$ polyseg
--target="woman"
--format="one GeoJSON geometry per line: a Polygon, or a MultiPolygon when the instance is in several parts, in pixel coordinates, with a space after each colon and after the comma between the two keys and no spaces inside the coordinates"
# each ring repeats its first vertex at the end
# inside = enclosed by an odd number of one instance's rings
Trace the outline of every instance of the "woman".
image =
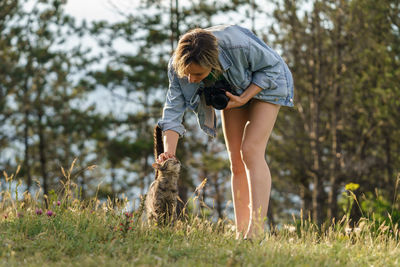
{"type": "Polygon", "coordinates": [[[237,237],[252,238],[263,232],[263,220],[267,213],[271,187],[271,176],[265,157],[266,146],[276,120],[280,106],[293,106],[293,83],[292,76],[286,64],[278,54],[254,35],[251,31],[236,25],[223,25],[205,29],[194,29],[183,35],[179,41],[176,51],[170,61],[168,69],[169,87],[163,112],[163,116],[158,124],[163,131],[164,151],[157,160],[162,161],[175,155],[178,138],[184,134],[185,130],[181,122],[184,113],[187,108],[193,110],[197,115],[200,126],[208,135],[215,136],[216,117],[213,108],[206,103],[202,88],[207,85],[212,84],[217,80],[226,80],[234,93],[226,92],[229,102],[221,113],[223,132],[231,166],[231,178],[237,237]]]}

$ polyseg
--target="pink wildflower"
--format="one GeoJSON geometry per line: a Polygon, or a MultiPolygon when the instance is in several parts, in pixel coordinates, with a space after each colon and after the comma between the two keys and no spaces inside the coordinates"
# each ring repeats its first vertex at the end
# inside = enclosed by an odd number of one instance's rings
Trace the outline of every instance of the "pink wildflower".
{"type": "Polygon", "coordinates": [[[50,217],[55,215],[55,213],[53,211],[49,210],[46,212],[46,215],[50,217]]]}
{"type": "Polygon", "coordinates": [[[42,209],[36,209],[36,214],[38,215],[42,215],[43,212],[42,209]]]}

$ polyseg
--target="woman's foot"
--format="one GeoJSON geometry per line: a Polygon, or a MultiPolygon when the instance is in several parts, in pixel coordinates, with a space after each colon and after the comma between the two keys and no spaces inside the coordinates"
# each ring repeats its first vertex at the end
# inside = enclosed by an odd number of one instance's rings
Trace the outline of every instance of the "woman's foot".
{"type": "Polygon", "coordinates": [[[249,224],[246,234],[244,236],[245,239],[255,239],[260,237],[264,234],[264,230],[262,224],[260,223],[255,223],[251,221],[249,224]]]}
{"type": "Polygon", "coordinates": [[[244,234],[244,239],[252,239],[254,236],[254,231],[255,233],[254,229],[255,231],[253,224],[254,226],[254,224],[250,222],[248,228],[248,229],[245,235],[244,234]]]}
{"type": "Polygon", "coordinates": [[[238,230],[236,233],[235,240],[240,240],[244,239],[244,236],[242,232],[238,232],[238,230]]]}

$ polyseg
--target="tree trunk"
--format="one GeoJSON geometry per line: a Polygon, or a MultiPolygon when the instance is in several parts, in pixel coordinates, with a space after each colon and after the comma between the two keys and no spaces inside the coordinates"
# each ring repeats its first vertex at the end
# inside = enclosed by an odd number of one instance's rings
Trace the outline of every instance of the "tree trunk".
{"type": "MultiPolygon", "coordinates": [[[[331,145],[331,157],[332,157],[330,165],[330,190],[328,196],[328,207],[327,216],[329,220],[337,216],[337,197],[339,188],[340,162],[342,156],[341,151],[341,139],[340,141],[341,130],[340,125],[342,118],[341,112],[342,108],[342,99],[340,79],[342,72],[342,55],[343,43],[341,36],[343,23],[342,18],[342,14],[335,14],[336,22],[336,30],[333,39],[335,43],[335,53],[334,57],[336,59],[333,78],[333,87],[332,85],[334,95],[333,97],[334,101],[331,116],[332,116],[331,123],[331,136],[332,140],[331,145]]],[[[341,3],[336,7],[337,13],[341,13],[343,8],[341,3]]]]}
{"type": "Polygon", "coordinates": [[[111,188],[112,198],[115,199],[116,199],[117,195],[116,197],[116,175],[115,170],[116,166],[114,165],[116,165],[112,160],[111,163],[111,188]]]}
{"type": "Polygon", "coordinates": [[[300,189],[301,205],[301,209],[303,212],[303,214],[308,214],[312,209],[312,193],[309,188],[309,184],[306,181],[302,181],[300,185],[300,189]]]}
{"type": "MultiPolygon", "coordinates": [[[[23,92],[23,97],[24,119],[24,161],[23,163],[24,167],[24,171],[26,174],[27,190],[30,191],[32,184],[32,180],[30,164],[29,130],[29,118],[31,106],[29,102],[29,87],[28,85],[29,79],[28,77],[24,79],[23,92]]],[[[28,61],[26,69],[27,71],[31,71],[31,61],[29,58],[28,61]]]]}
{"type": "Polygon", "coordinates": [[[32,179],[31,175],[30,162],[29,143],[28,144],[29,136],[29,112],[26,108],[25,114],[24,137],[24,163],[24,170],[26,174],[27,190],[29,192],[31,188],[32,184],[32,179]]]}
{"type": "MultiPolygon", "coordinates": [[[[385,142],[384,146],[385,156],[386,173],[385,178],[385,184],[388,185],[393,185],[395,182],[395,180],[391,180],[396,177],[394,177],[394,173],[392,165],[393,165],[392,161],[391,150],[392,145],[391,140],[391,135],[385,130],[384,129],[385,142]]],[[[396,193],[393,186],[390,186],[388,191],[391,192],[391,196],[395,195],[396,193]]]]}
{"type": "Polygon", "coordinates": [[[179,1],[177,0],[175,0],[175,8],[174,5],[173,0],[170,0],[170,28],[171,32],[170,41],[171,49],[171,53],[174,51],[175,47],[175,43],[177,43],[179,39],[180,35],[179,26],[180,21],[179,6],[179,1]]]}
{"type": "Polygon", "coordinates": [[[188,188],[185,183],[182,179],[179,179],[178,182],[178,195],[180,199],[177,204],[177,215],[180,216],[184,215],[183,212],[184,212],[184,208],[188,200],[187,196],[188,192],[188,188]]]}
{"type": "Polygon", "coordinates": [[[43,114],[43,110],[40,108],[38,112],[38,124],[39,144],[39,152],[40,160],[41,170],[43,181],[43,191],[45,195],[48,195],[49,188],[48,187],[47,163],[46,152],[46,143],[44,133],[44,127],[42,121],[43,114]]]}
{"type": "Polygon", "coordinates": [[[213,177],[214,185],[215,195],[216,207],[217,213],[219,218],[223,218],[222,200],[222,195],[220,191],[220,186],[218,182],[218,174],[214,174],[213,177]]]}
{"type": "Polygon", "coordinates": [[[313,165],[312,164],[313,172],[313,192],[312,197],[313,205],[313,211],[312,216],[315,223],[321,224],[323,220],[322,208],[323,206],[323,176],[321,162],[320,133],[320,114],[321,88],[324,84],[324,77],[322,71],[323,65],[321,61],[323,57],[322,52],[322,46],[320,38],[321,32],[319,3],[317,0],[314,5],[314,12],[312,22],[312,60],[313,64],[312,73],[312,92],[310,98],[310,111],[311,115],[310,122],[310,146],[313,165]]]}

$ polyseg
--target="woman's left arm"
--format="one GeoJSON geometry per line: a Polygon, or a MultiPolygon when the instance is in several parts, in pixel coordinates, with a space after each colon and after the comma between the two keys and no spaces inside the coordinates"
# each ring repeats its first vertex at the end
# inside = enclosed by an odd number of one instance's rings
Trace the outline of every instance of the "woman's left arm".
{"type": "Polygon", "coordinates": [[[251,83],[249,87],[239,96],[234,95],[227,91],[226,94],[230,99],[225,109],[228,109],[242,106],[248,102],[248,101],[262,90],[262,88],[257,85],[253,83],[251,83]]]}
{"type": "Polygon", "coordinates": [[[265,47],[254,41],[250,41],[247,57],[249,69],[252,73],[252,83],[258,86],[263,89],[268,90],[272,90],[277,88],[276,79],[281,75],[282,65],[282,60],[280,56],[274,51],[270,48],[266,46],[265,47]]]}
{"type": "Polygon", "coordinates": [[[252,73],[252,80],[249,86],[240,96],[236,96],[228,92],[225,93],[230,99],[226,108],[227,109],[241,106],[247,103],[248,101],[262,90],[271,90],[276,89],[277,86],[275,82],[280,73],[280,68],[281,60],[279,56],[270,49],[261,45],[253,40],[250,40],[247,55],[246,54],[249,69],[252,73]]]}

